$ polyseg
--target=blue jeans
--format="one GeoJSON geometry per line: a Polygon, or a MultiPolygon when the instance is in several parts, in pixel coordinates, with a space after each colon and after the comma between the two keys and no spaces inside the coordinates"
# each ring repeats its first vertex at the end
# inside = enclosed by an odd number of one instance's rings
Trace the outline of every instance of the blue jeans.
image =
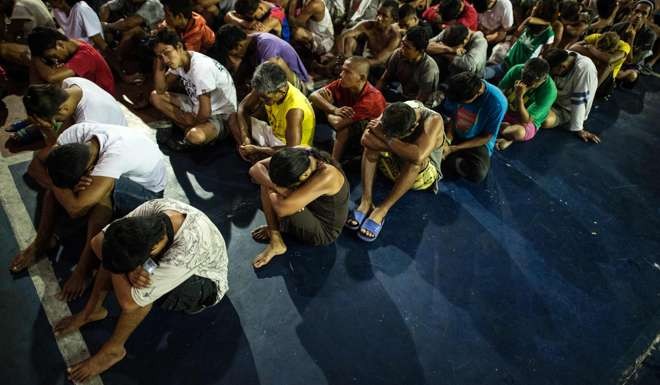
{"type": "Polygon", "coordinates": [[[487,66],[484,71],[484,79],[492,83],[498,81],[503,78],[507,71],[508,67],[506,63],[502,61],[502,63],[494,65],[487,66]]]}
{"type": "Polygon", "coordinates": [[[145,188],[138,183],[133,181],[127,177],[121,176],[115,183],[113,194],[113,210],[116,217],[122,217],[129,213],[146,201],[163,197],[163,191],[156,193],[145,188]]]}

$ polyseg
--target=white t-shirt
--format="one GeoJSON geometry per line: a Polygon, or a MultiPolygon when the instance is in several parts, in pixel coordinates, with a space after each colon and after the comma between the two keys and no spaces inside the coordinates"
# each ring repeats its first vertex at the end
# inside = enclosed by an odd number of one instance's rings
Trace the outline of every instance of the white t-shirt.
{"type": "Polygon", "coordinates": [[[131,295],[136,304],[143,306],[147,306],[178,286],[193,275],[199,276],[212,280],[216,285],[218,290],[215,304],[219,302],[228,290],[228,258],[225,242],[219,230],[203,212],[187,204],[171,199],[156,199],[144,203],[127,215],[128,217],[157,215],[168,210],[179,212],[185,214],[185,218],[181,226],[174,235],[171,246],[167,249],[158,262],[158,266],[150,277],[151,281],[150,286],[146,288],[131,288],[131,295]]]}
{"type": "Polygon", "coordinates": [[[74,119],[76,123],[85,122],[92,122],[117,125],[124,126],[128,125],[126,118],[120,105],[113,96],[93,82],[87,79],[78,77],[70,77],[62,81],[62,88],[65,89],[76,86],[82,90],[82,96],[78,104],[74,113],[74,119]]]}
{"type": "Polygon", "coordinates": [[[191,55],[189,72],[185,72],[184,68],[171,69],[167,72],[179,76],[182,80],[186,93],[191,100],[193,107],[193,113],[198,113],[199,105],[198,97],[206,93],[210,93],[212,115],[222,114],[227,115],[236,112],[237,108],[237,100],[236,91],[232,77],[228,70],[215,60],[203,54],[197,52],[187,51],[191,55]]]}
{"type": "Polygon", "coordinates": [[[46,5],[40,0],[16,0],[12,14],[9,18],[11,22],[12,19],[21,20],[27,20],[23,26],[23,33],[26,37],[35,27],[46,27],[55,28],[55,23],[46,5]]]}
{"type": "Polygon", "coordinates": [[[494,7],[478,15],[480,28],[486,34],[501,28],[507,30],[511,28],[514,22],[512,4],[510,0],[497,0],[497,1],[494,7]]]}
{"type": "Polygon", "coordinates": [[[166,170],[163,156],[156,143],[152,140],[141,130],[124,126],[94,123],[95,122],[83,122],[71,126],[60,135],[57,141],[59,145],[74,143],[86,143],[93,138],[97,139],[100,145],[98,160],[91,173],[92,176],[100,176],[118,179],[122,176],[127,177],[150,191],[158,193],[164,190],[166,183],[166,170]]]}
{"type": "Polygon", "coordinates": [[[579,131],[583,129],[583,123],[587,119],[592,106],[598,83],[598,73],[594,64],[591,59],[578,53],[570,52],[572,55],[576,55],[574,67],[564,76],[555,76],[553,79],[557,88],[557,98],[555,104],[556,107],[570,113],[569,129],[572,131],[579,131]]]}
{"type": "Polygon", "coordinates": [[[98,16],[90,6],[84,1],[79,1],[71,8],[68,16],[64,11],[57,9],[53,9],[53,14],[57,22],[63,30],[65,35],[70,39],[80,39],[89,42],[89,38],[99,34],[103,38],[103,32],[100,20],[98,16]]]}

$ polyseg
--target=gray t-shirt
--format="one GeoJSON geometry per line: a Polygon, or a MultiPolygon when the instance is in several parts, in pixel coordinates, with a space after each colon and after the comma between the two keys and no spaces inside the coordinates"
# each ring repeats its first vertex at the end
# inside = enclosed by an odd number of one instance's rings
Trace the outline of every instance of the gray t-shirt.
{"type": "Polygon", "coordinates": [[[422,59],[416,62],[409,61],[402,56],[401,49],[397,49],[393,54],[388,63],[386,82],[395,81],[400,82],[403,92],[403,98],[407,100],[412,100],[417,99],[418,95],[424,95],[426,100],[422,100],[426,104],[431,104],[434,92],[436,92],[439,80],[439,70],[435,61],[428,55],[424,53],[422,59]]]}
{"type": "Polygon", "coordinates": [[[228,290],[228,281],[227,277],[228,261],[226,245],[221,233],[206,215],[197,209],[185,203],[171,199],[164,198],[149,201],[141,205],[127,215],[128,217],[157,215],[168,210],[185,214],[185,218],[181,226],[175,234],[172,244],[165,252],[159,261],[159,265],[151,276],[151,285],[146,288],[131,288],[131,296],[136,303],[141,306],[147,306],[169,292],[194,275],[209,279],[215,283],[218,290],[215,303],[219,302],[228,290]]]}
{"type": "Polygon", "coordinates": [[[109,0],[106,4],[111,11],[115,12],[119,12],[127,16],[136,15],[143,18],[147,27],[151,27],[165,19],[164,9],[159,0],[147,0],[142,3],[137,4],[130,0],[109,0]]]}
{"type": "MultiPolygon", "coordinates": [[[[450,74],[454,74],[466,71],[472,72],[478,75],[482,76],[487,60],[487,55],[488,43],[481,31],[472,32],[470,39],[464,47],[466,51],[463,55],[456,55],[452,61],[449,70],[450,74]]],[[[444,38],[446,29],[438,35],[430,40],[442,42],[444,38]]]]}

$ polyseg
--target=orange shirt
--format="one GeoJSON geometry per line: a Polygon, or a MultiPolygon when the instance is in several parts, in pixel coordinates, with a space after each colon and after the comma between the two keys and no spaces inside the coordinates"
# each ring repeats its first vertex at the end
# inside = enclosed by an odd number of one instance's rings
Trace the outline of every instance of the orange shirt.
{"type": "Polygon", "coordinates": [[[215,41],[215,35],[212,29],[207,24],[204,18],[196,12],[192,12],[192,17],[188,24],[187,29],[180,35],[186,49],[187,50],[199,52],[203,52],[211,48],[215,41]]]}

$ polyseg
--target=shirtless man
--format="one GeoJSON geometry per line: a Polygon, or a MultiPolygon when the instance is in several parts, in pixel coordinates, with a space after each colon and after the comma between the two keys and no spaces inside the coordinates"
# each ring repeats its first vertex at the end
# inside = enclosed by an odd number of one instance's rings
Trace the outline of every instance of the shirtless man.
{"type": "Polygon", "coordinates": [[[292,34],[292,41],[300,43],[311,49],[312,53],[319,56],[327,54],[332,50],[334,43],[334,29],[330,13],[323,0],[289,0],[288,4],[287,17],[290,25],[292,34]],[[300,2],[303,5],[299,6],[300,2]]]}
{"type": "Polygon", "coordinates": [[[341,64],[345,58],[353,56],[357,47],[357,39],[361,36],[366,36],[367,42],[364,56],[368,58],[371,67],[378,66],[383,66],[399,45],[401,39],[401,35],[394,24],[398,18],[398,3],[391,0],[386,0],[379,8],[375,20],[368,20],[360,22],[355,26],[345,31],[338,37],[336,42],[335,51],[338,56],[337,64],[341,64]]]}

